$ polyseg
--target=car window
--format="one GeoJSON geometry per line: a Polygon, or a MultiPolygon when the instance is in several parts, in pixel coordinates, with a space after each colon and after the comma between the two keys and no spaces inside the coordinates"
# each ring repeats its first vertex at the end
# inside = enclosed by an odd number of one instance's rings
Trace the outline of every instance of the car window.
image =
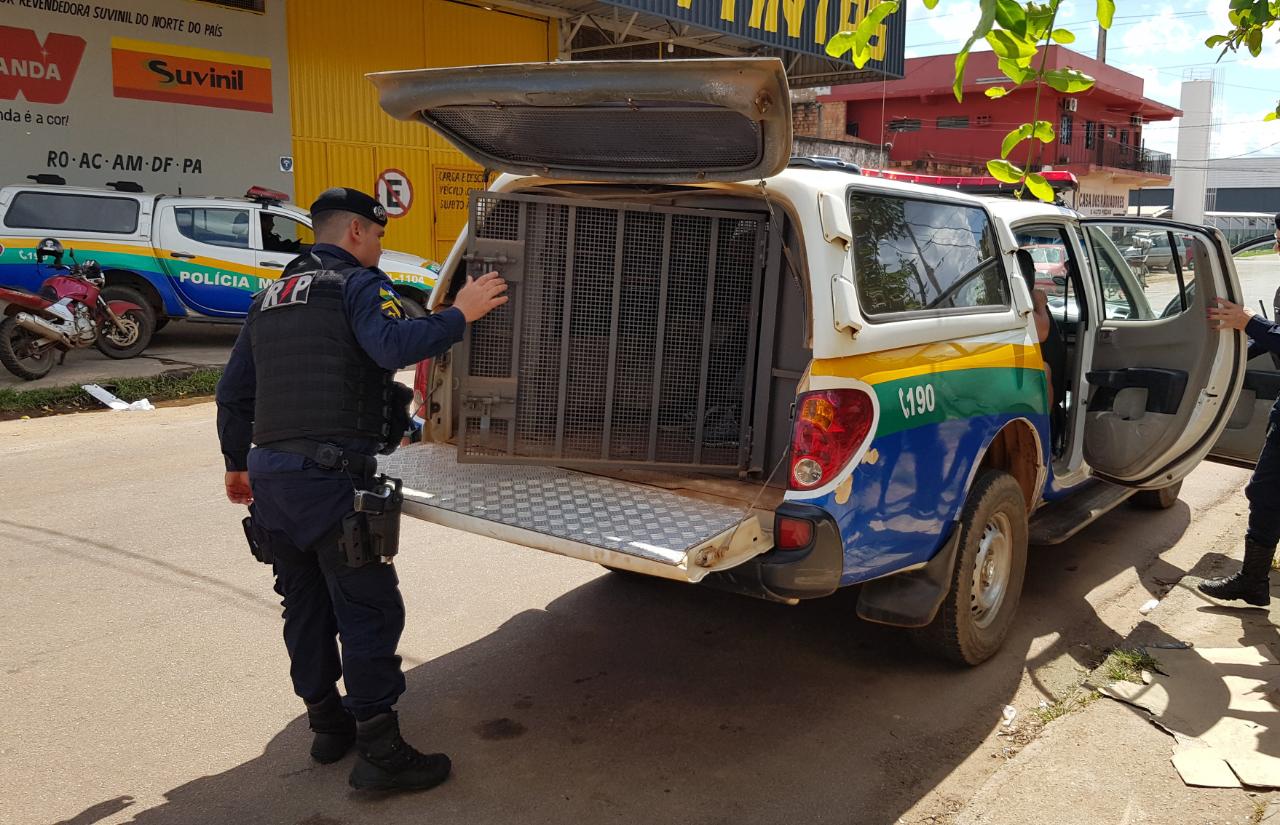
{"type": "Polygon", "coordinates": [[[1009,286],[999,261],[994,235],[985,211],[978,207],[852,192],[849,199],[854,238],[852,254],[860,304],[868,317],[920,311],[959,311],[1010,306],[1009,286]]]}
{"type": "Polygon", "coordinates": [[[39,192],[19,192],[14,198],[5,216],[4,222],[7,227],[71,231],[83,231],[130,234],[136,232],[138,226],[139,202],[131,198],[106,197],[65,193],[39,192]]]}
{"type": "Polygon", "coordinates": [[[1077,300],[1079,286],[1071,280],[1074,273],[1080,267],[1073,267],[1071,262],[1076,256],[1060,227],[1048,227],[1021,228],[1015,231],[1015,239],[1019,247],[1030,253],[1035,264],[1035,288],[1043,290],[1048,298],[1048,312],[1062,325],[1074,324],[1079,318],[1079,306],[1077,300]]]}
{"type": "Polygon", "coordinates": [[[245,209],[215,208],[191,208],[181,207],[175,209],[175,218],[179,232],[185,237],[200,243],[226,247],[249,249],[249,233],[250,212],[245,209]]]}
{"type": "Polygon", "coordinates": [[[1148,224],[1139,231],[1137,226],[1118,223],[1092,224],[1087,233],[1096,258],[1096,272],[1103,295],[1105,315],[1109,319],[1145,321],[1171,317],[1190,310],[1195,289],[1197,261],[1203,266],[1207,263],[1207,247],[1196,238],[1167,230],[1152,230],[1148,224]]]}
{"type": "Polygon", "coordinates": [[[260,211],[262,246],[264,251],[291,254],[298,254],[307,250],[314,244],[314,238],[311,228],[296,220],[277,213],[260,211]]]}
{"type": "Polygon", "coordinates": [[[1233,252],[1233,260],[1241,288],[1244,303],[1274,319],[1280,316],[1280,255],[1276,252],[1274,239],[1269,237],[1233,252]]]}

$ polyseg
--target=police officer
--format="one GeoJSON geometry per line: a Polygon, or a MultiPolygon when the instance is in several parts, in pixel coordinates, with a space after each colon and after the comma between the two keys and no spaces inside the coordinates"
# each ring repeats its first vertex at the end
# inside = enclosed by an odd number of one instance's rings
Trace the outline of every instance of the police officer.
{"type": "MultiPolygon", "coordinates": [[[[1277,545],[1280,541],[1280,399],[1271,412],[1265,441],[1246,491],[1250,507],[1243,562],[1240,570],[1230,577],[1203,582],[1197,587],[1201,592],[1214,598],[1225,600],[1240,600],[1252,605],[1267,607],[1270,600],[1269,576],[1277,545]]],[[[1208,312],[1211,326],[1216,329],[1230,328],[1245,331],[1250,338],[1249,359],[1263,352],[1280,353],[1280,325],[1258,316],[1248,307],[1216,297],[1208,312]]]]}
{"type": "Polygon", "coordinates": [[[402,740],[394,705],[406,687],[396,647],[406,619],[395,570],[388,557],[362,563],[375,529],[354,514],[354,490],[371,488],[377,453],[395,449],[408,422],[406,388],[393,381],[394,370],[441,354],[462,339],[466,326],[506,301],[506,284],[495,272],[467,282],[448,309],[425,318],[407,320],[389,278],[377,268],[387,216],[382,205],[368,195],[349,188],[326,189],[310,207],[316,244],[286,267],[279,280],[256,296],[217,389],[218,431],[226,466],[225,487],[230,501],[251,506],[246,528],[255,556],[272,564],[284,611],[284,636],[295,693],[305,701],[313,740],[310,755],[322,764],[338,761],[355,745],[359,754],[349,779],[354,787],[393,790],[430,788],[446,779],[452,765],[445,754],[422,754],[402,740]],[[343,676],[348,695],[341,699],[335,685],[343,676]]]}

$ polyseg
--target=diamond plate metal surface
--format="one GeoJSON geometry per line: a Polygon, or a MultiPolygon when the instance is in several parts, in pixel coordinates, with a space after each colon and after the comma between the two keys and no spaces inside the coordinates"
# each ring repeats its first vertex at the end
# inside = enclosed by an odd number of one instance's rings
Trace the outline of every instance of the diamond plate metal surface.
{"type": "Polygon", "coordinates": [[[403,480],[408,499],[450,511],[672,565],[680,564],[688,550],[734,527],[743,517],[736,508],[699,501],[661,490],[552,467],[457,463],[456,449],[446,445],[424,444],[401,449],[379,460],[380,471],[403,480]]]}

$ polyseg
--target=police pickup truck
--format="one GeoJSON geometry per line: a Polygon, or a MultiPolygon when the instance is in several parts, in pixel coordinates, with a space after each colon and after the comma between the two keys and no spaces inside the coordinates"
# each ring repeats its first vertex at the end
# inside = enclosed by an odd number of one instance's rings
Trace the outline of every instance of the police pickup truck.
{"type": "MultiPolygon", "coordinates": [[[[286,203],[287,195],[254,186],[244,198],[188,197],[143,193],[136,185],[121,183],[111,190],[70,187],[46,182],[46,176],[36,176],[37,184],[0,187],[0,284],[36,291],[48,273],[36,263],[35,247],[43,237],[56,237],[81,260],[94,259],[101,265],[109,297],[139,298],[154,312],[157,330],[170,320],[237,323],[246,316],[252,296],[279,275],[287,263],[314,241],[307,212],[286,203]]],[[[436,264],[407,254],[385,250],[379,265],[394,281],[409,315],[417,317],[436,280],[436,264]]]]}
{"type": "Polygon", "coordinates": [[[1155,509],[1175,506],[1182,479],[1206,457],[1247,466],[1257,457],[1280,378],[1268,355],[1248,363],[1244,335],[1205,322],[1212,298],[1246,301],[1226,238],[1217,230],[1151,219],[1089,218],[1055,205],[973,195],[791,157],[791,114],[783,64],[774,58],[466,67],[372,75],[389,114],[429,125],[479,164],[503,173],[488,191],[473,193],[469,223],[445,264],[431,307],[443,306],[468,277],[495,267],[509,283],[509,303],[470,326],[460,348],[418,372],[424,440],[383,459],[384,472],[403,481],[405,514],[454,528],[657,578],[699,583],[788,604],[856,586],[858,616],[907,629],[930,651],[971,666],[993,656],[1015,623],[1030,545],[1056,545],[1124,501],[1155,509]],[[1174,256],[1170,272],[1140,282],[1118,246],[1140,231],[1187,239],[1194,266],[1174,256]],[[1063,262],[1045,338],[1034,320],[1035,249],[1063,262]]]}

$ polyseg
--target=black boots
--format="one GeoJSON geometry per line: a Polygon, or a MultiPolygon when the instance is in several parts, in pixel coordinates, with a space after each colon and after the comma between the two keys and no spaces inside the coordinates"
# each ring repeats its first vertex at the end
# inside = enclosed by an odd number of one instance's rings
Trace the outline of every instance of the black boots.
{"type": "Polygon", "coordinates": [[[1201,592],[1216,599],[1225,600],[1240,600],[1255,606],[1265,607],[1269,606],[1269,574],[1275,551],[1251,541],[1246,541],[1244,558],[1240,571],[1228,578],[1202,582],[1198,587],[1201,592]]]}
{"type": "Polygon", "coordinates": [[[421,754],[401,738],[397,715],[392,711],[358,723],[357,746],[357,759],[348,781],[353,788],[376,790],[426,790],[439,784],[447,778],[451,769],[451,762],[445,754],[421,754]]]}
{"type": "Polygon", "coordinates": [[[310,752],[313,759],[322,764],[329,764],[340,760],[350,749],[356,740],[357,725],[354,717],[343,707],[340,697],[335,692],[317,703],[307,703],[309,727],[315,734],[310,752]]]}

